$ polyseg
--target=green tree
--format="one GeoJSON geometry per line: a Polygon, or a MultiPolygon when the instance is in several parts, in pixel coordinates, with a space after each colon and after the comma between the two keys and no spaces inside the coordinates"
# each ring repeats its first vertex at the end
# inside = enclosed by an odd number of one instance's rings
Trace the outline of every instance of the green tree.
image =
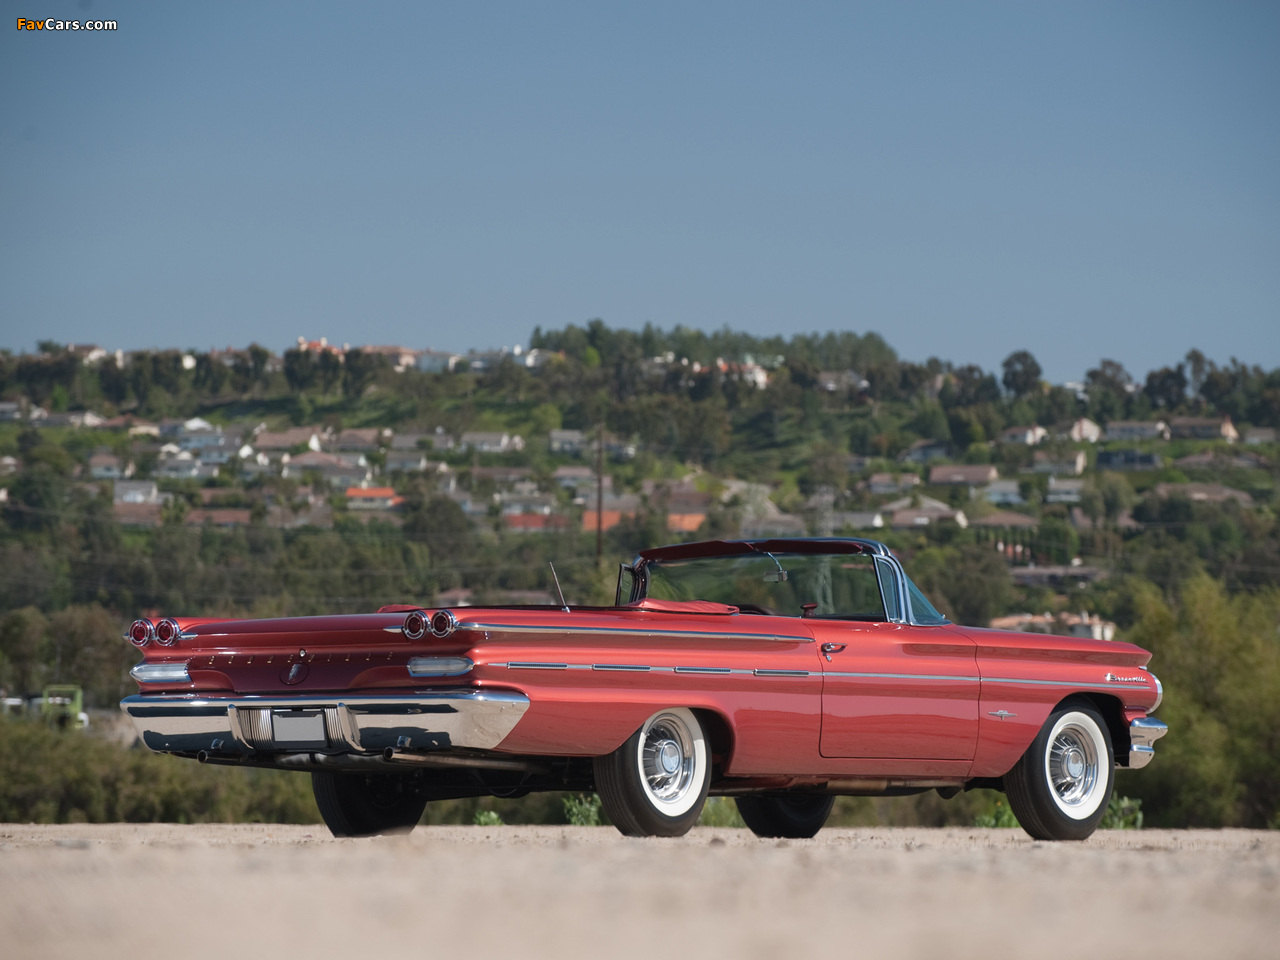
{"type": "Polygon", "coordinates": [[[1015,397],[1019,398],[1028,396],[1039,390],[1042,369],[1032,354],[1025,350],[1018,350],[1006,357],[1002,365],[1003,371],[1002,384],[1015,397]]]}

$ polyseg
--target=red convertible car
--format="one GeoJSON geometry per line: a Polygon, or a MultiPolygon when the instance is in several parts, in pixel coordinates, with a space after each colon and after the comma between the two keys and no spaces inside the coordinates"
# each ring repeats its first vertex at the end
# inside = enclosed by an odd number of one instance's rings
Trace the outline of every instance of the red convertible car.
{"type": "Polygon", "coordinates": [[[1098,826],[1112,793],[1115,767],[1144,767],[1167,727],[1152,716],[1163,695],[1146,651],[1126,643],[960,627],[938,613],[883,544],[863,539],[777,539],[689,543],[647,550],[620,570],[616,603],[607,607],[386,607],[372,614],[260,620],[166,619],[133,623],[127,636],[144,654],[132,673],[142,691],[121,704],[150,749],[210,763],[255,765],[310,771],[320,811],[335,836],[364,835],[412,828],[430,800],[553,790],[596,791],[610,819],[625,835],[678,837],[695,824],[707,795],[733,796],[748,827],[763,837],[810,837],[823,826],[836,795],[900,795],[936,790],[945,797],[971,787],[1003,788],[1021,825],[1037,839],[1084,839],[1098,826]]]}

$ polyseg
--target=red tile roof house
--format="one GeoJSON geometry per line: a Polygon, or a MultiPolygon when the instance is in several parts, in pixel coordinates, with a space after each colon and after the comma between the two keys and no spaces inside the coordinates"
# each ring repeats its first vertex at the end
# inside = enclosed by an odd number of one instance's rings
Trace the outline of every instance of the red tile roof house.
{"type": "Polygon", "coordinates": [[[396,495],[394,488],[388,487],[349,487],[346,491],[345,495],[347,499],[348,508],[354,510],[386,510],[394,508],[403,502],[403,498],[396,495]]]}

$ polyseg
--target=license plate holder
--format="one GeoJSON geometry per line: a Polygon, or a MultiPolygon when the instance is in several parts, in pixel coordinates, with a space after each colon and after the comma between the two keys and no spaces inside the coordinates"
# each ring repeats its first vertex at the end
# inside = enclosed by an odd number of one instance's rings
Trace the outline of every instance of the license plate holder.
{"type": "Polygon", "coordinates": [[[274,745],[278,747],[322,749],[327,748],[323,710],[277,710],[272,712],[272,733],[274,745]]]}

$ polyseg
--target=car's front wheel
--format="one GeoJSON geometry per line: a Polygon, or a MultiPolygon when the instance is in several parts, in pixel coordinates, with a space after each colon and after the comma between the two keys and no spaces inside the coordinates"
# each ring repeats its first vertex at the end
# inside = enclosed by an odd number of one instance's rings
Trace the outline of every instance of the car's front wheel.
{"type": "Polygon", "coordinates": [[[710,753],[702,727],[693,712],[685,708],[669,708],[654,714],[617,751],[594,760],[595,785],[605,811],[613,823],[625,836],[683,836],[697,822],[706,797],[710,779],[710,753]]]}
{"type": "Polygon", "coordinates": [[[335,837],[355,837],[391,833],[407,833],[418,823],[425,809],[426,799],[415,795],[406,778],[386,775],[370,776],[315,770],[312,774],[313,792],[323,820],[335,837]]]}
{"type": "Polygon", "coordinates": [[[1071,702],[1056,708],[1024,755],[1004,778],[1004,785],[1011,808],[1024,830],[1034,838],[1044,840],[1084,840],[1095,831],[1106,812],[1114,784],[1114,753],[1106,722],[1092,706],[1079,702],[1071,702]]]}
{"type": "Polygon", "coordinates": [[[828,819],[834,803],[834,797],[797,795],[793,796],[744,796],[736,798],[738,810],[748,828],[758,837],[807,839],[815,836],[828,819]]]}

